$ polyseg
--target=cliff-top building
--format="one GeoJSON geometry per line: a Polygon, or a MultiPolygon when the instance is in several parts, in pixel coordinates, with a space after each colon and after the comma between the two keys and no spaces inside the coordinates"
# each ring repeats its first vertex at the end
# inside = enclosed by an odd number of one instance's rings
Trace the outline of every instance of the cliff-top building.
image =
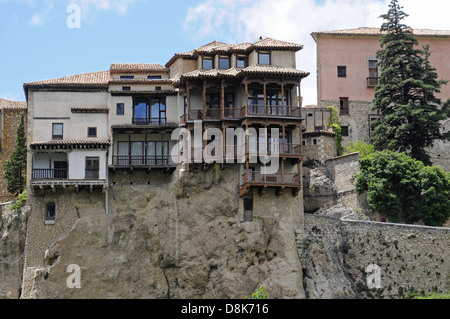
{"type": "MultiPolygon", "coordinates": [[[[361,141],[369,142],[371,132],[370,123],[379,116],[371,110],[373,104],[374,92],[380,73],[377,63],[376,52],[381,49],[380,44],[381,33],[379,28],[362,27],[354,29],[322,31],[311,33],[317,45],[317,72],[318,106],[325,106],[333,105],[338,108],[342,127],[342,132],[344,143],[361,141]]],[[[447,61],[450,51],[450,31],[436,30],[414,29],[413,33],[419,43],[419,47],[428,43],[432,52],[430,62],[437,70],[439,78],[450,81],[450,66],[447,61]]],[[[437,141],[433,148],[429,150],[433,162],[440,165],[450,171],[450,148],[448,143],[437,141]]],[[[450,85],[442,85],[441,92],[437,95],[444,103],[450,96],[450,85]]],[[[450,119],[443,123],[444,130],[450,130],[450,119]]]]}
{"type": "MultiPolygon", "coordinates": [[[[149,203],[152,199],[138,194],[170,190],[169,185],[191,171],[205,172],[205,179],[213,164],[219,170],[213,175],[230,174],[230,178],[217,183],[231,183],[231,190],[224,196],[233,198],[229,211],[234,213],[239,221],[251,221],[254,217],[268,214],[272,216],[285,215],[301,221],[303,217],[302,177],[302,115],[299,95],[301,82],[309,73],[296,69],[295,54],[303,45],[262,37],[256,43],[229,44],[216,41],[188,52],[175,54],[166,65],[113,63],[109,70],[75,75],[54,79],[25,83],[24,88],[28,104],[28,185],[31,210],[27,240],[25,268],[44,266],[44,253],[57,239],[66,234],[80,217],[95,211],[113,215],[121,209],[120,195],[131,192],[137,203],[149,203]],[[225,133],[229,129],[233,132],[254,132],[243,136],[236,134],[230,140],[225,133]],[[175,135],[178,131],[186,134],[187,147],[180,147],[182,138],[175,135]],[[222,136],[202,136],[209,128],[214,132],[223,132],[222,136]],[[267,162],[273,153],[280,155],[267,162]],[[86,207],[81,201],[92,201],[86,207]]],[[[186,199],[186,211],[205,204],[186,199]]],[[[182,206],[184,196],[182,192],[176,196],[182,206]]]]}

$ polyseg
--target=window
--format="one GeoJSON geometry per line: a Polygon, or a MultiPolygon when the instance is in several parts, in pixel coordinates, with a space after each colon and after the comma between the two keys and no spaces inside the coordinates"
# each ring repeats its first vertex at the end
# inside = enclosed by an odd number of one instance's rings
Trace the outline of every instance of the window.
{"type": "Polygon", "coordinates": [[[346,97],[341,97],[340,100],[340,115],[349,115],[349,99],[346,97]]]}
{"type": "Polygon", "coordinates": [[[97,127],[88,127],[88,137],[97,137],[97,127]]]}
{"type": "Polygon", "coordinates": [[[231,67],[230,64],[230,58],[228,57],[220,57],[219,60],[219,68],[222,69],[229,69],[231,67]]]}
{"type": "Polygon", "coordinates": [[[53,123],[52,130],[52,139],[55,140],[62,140],[63,138],[63,124],[61,123],[53,123]]]}
{"type": "Polygon", "coordinates": [[[202,60],[202,69],[207,70],[213,69],[214,67],[214,63],[212,57],[203,57],[202,60]]]}
{"type": "Polygon", "coordinates": [[[151,80],[156,80],[161,79],[161,76],[159,75],[151,75],[153,76],[148,76],[148,79],[151,80]]]}
{"type": "Polygon", "coordinates": [[[166,125],[166,101],[164,96],[159,98],[138,98],[134,100],[133,119],[133,124],[138,125],[166,125]]]}
{"type": "Polygon", "coordinates": [[[369,87],[375,87],[378,83],[379,74],[378,73],[377,59],[375,58],[369,58],[367,62],[368,64],[369,74],[367,85],[369,87]]]}
{"type": "Polygon", "coordinates": [[[127,86],[128,87],[122,87],[122,90],[125,91],[131,91],[131,87],[127,86]]]}
{"type": "Polygon", "coordinates": [[[205,99],[206,97],[206,107],[207,109],[212,108],[220,108],[220,94],[218,93],[214,93],[210,94],[206,94],[205,99]]]}
{"type": "Polygon", "coordinates": [[[120,79],[134,79],[134,76],[121,76],[120,79]]]}
{"type": "Polygon", "coordinates": [[[253,198],[245,198],[243,199],[244,203],[244,221],[252,221],[253,219],[253,198]]]}
{"type": "Polygon", "coordinates": [[[348,137],[349,135],[349,127],[344,125],[342,126],[341,127],[341,133],[343,137],[348,137]]]}
{"type": "Polygon", "coordinates": [[[338,77],[346,77],[346,66],[339,66],[337,67],[338,77]]]}
{"type": "Polygon", "coordinates": [[[85,176],[86,179],[99,179],[99,157],[86,157],[85,176]]]}
{"type": "Polygon", "coordinates": [[[317,145],[317,139],[313,139],[312,142],[313,145],[317,145]]]}
{"type": "Polygon", "coordinates": [[[158,87],[155,87],[155,91],[161,91],[161,87],[160,86],[156,86],[158,87]]]}
{"type": "Polygon", "coordinates": [[[270,52],[259,52],[258,55],[258,63],[261,64],[266,65],[270,65],[271,63],[271,57],[270,52]]]}
{"type": "Polygon", "coordinates": [[[238,56],[236,62],[236,67],[239,68],[244,68],[248,67],[248,57],[246,56],[238,56]]]}
{"type": "Polygon", "coordinates": [[[116,108],[116,114],[119,115],[124,115],[124,103],[117,103],[116,108]]]}
{"type": "Polygon", "coordinates": [[[54,224],[55,220],[55,218],[56,208],[55,203],[51,202],[46,204],[45,213],[45,224],[54,224]]]}

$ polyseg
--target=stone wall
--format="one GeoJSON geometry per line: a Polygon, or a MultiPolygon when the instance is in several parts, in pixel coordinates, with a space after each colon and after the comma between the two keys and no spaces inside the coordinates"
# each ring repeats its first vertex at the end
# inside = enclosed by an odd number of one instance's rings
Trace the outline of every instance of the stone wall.
{"type": "Polygon", "coordinates": [[[30,214],[26,248],[26,267],[24,271],[23,298],[242,298],[249,295],[262,285],[276,298],[305,298],[302,283],[302,268],[297,257],[295,233],[303,229],[302,193],[295,198],[287,189],[278,196],[270,188],[261,196],[257,189],[250,192],[253,196],[253,221],[243,221],[243,199],[239,197],[240,165],[230,164],[221,169],[217,164],[204,171],[199,164],[184,172],[180,169],[173,172],[153,170],[149,173],[136,171],[110,173],[110,188],[106,193],[83,190],[78,194],[68,187],[64,193],[47,192],[42,196],[33,196],[29,198],[32,209],[30,214]],[[77,264],[81,269],[81,289],[71,289],[67,287],[67,266],[77,264]],[[47,201],[55,201],[57,209],[55,225],[45,225],[43,211],[47,201]],[[108,213],[105,212],[105,197],[108,197],[108,213]]]}
{"type": "Polygon", "coordinates": [[[10,210],[11,203],[0,205],[0,299],[16,299],[20,296],[22,284],[22,276],[24,261],[24,253],[27,222],[27,216],[29,211],[29,207],[23,207],[21,212],[13,211],[10,210]]]}
{"type": "MultiPolygon", "coordinates": [[[[27,109],[9,108],[0,109],[2,113],[2,126],[1,124],[2,130],[2,135],[0,153],[0,202],[5,202],[16,199],[15,197],[7,191],[6,183],[8,183],[4,177],[4,168],[5,162],[9,159],[15,148],[16,141],[17,135],[17,129],[21,119],[21,115],[27,109]]],[[[25,125],[26,128],[26,115],[24,115],[25,125]]]]}
{"type": "Polygon", "coordinates": [[[303,153],[304,161],[316,161],[322,165],[326,159],[332,158],[336,156],[336,151],[335,134],[331,132],[304,132],[303,135],[303,153]]]}
{"type": "MultiPolygon", "coordinates": [[[[340,115],[341,126],[348,126],[349,136],[343,136],[343,145],[348,145],[350,141],[356,142],[361,141],[366,143],[370,143],[370,118],[378,116],[371,110],[374,102],[360,101],[355,101],[349,100],[349,115],[340,115]]],[[[446,141],[435,141],[433,147],[427,148],[426,150],[431,157],[431,160],[434,165],[440,165],[446,172],[450,171],[450,142],[446,141]]],[[[324,101],[320,101],[320,106],[326,107],[327,106],[335,106],[339,111],[339,100],[328,100],[324,101]]],[[[450,131],[450,121],[447,120],[442,123],[444,132],[450,131]]]]}
{"type": "Polygon", "coordinates": [[[306,214],[305,219],[305,233],[298,236],[298,244],[299,254],[303,268],[305,290],[308,298],[402,298],[410,290],[429,292],[433,291],[446,292],[450,290],[450,229],[430,227],[360,221],[343,221],[335,218],[306,214]],[[381,282],[380,288],[369,289],[367,282],[368,274],[367,267],[372,264],[380,266],[381,282]]]}

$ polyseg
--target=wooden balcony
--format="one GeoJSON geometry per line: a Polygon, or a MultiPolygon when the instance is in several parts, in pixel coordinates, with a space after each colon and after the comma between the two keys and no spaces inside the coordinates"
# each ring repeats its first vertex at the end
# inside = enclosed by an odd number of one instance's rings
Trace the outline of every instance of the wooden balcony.
{"type": "Polygon", "coordinates": [[[134,118],[132,119],[133,125],[146,125],[155,126],[166,125],[167,123],[167,122],[166,118],[134,118]]]}
{"type": "Polygon", "coordinates": [[[130,155],[113,155],[113,168],[145,168],[149,169],[154,168],[174,168],[178,165],[176,162],[177,159],[172,158],[172,156],[168,155],[150,155],[146,156],[142,155],[135,156],[137,155],[128,156],[130,155]]]}
{"type": "Polygon", "coordinates": [[[242,107],[242,117],[252,116],[261,117],[296,117],[301,118],[301,108],[299,107],[286,106],[276,105],[267,105],[249,104],[248,107],[242,107]]]}
{"type": "Polygon", "coordinates": [[[68,169],[33,169],[32,172],[32,180],[67,180],[68,178],[68,169]]]}
{"type": "Polygon", "coordinates": [[[264,143],[254,142],[250,142],[248,147],[246,151],[247,153],[251,152],[255,153],[259,151],[263,152],[269,156],[273,153],[277,153],[281,157],[302,157],[301,150],[301,144],[289,143],[271,144],[265,145],[264,143]]]}
{"type": "Polygon", "coordinates": [[[241,187],[240,194],[241,196],[247,193],[251,186],[258,187],[263,191],[268,187],[275,187],[277,190],[277,195],[285,188],[291,188],[293,192],[294,196],[296,196],[301,188],[301,179],[300,174],[296,173],[282,173],[266,174],[260,171],[251,171],[243,174],[242,177],[243,182],[241,187]]]}
{"type": "Polygon", "coordinates": [[[223,118],[226,119],[240,119],[241,117],[241,108],[224,108],[224,113],[223,118]]]}

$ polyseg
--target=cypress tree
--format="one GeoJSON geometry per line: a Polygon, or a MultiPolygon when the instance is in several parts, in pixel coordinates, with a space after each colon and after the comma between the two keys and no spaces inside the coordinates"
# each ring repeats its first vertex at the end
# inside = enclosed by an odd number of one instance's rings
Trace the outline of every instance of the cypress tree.
{"type": "Polygon", "coordinates": [[[16,143],[15,148],[9,159],[5,164],[5,178],[7,181],[7,188],[8,192],[17,196],[22,193],[26,186],[27,153],[25,132],[24,123],[24,116],[22,113],[20,123],[18,127],[17,132],[16,143]]]}
{"type": "Polygon", "coordinates": [[[438,80],[437,70],[430,65],[429,58],[431,53],[428,46],[417,49],[418,42],[415,38],[411,28],[401,22],[409,15],[405,14],[397,0],[392,0],[387,14],[380,16],[385,20],[380,29],[383,34],[380,40],[381,48],[377,53],[378,64],[381,69],[380,79],[375,91],[373,110],[381,114],[381,118],[375,121],[373,125],[374,131],[371,140],[377,150],[389,150],[407,153],[412,157],[427,164],[431,164],[429,155],[425,152],[425,148],[433,145],[433,141],[437,139],[450,139],[450,135],[441,133],[442,120],[450,117],[450,100],[442,106],[435,94],[440,92],[440,87],[448,81],[438,80]]]}

